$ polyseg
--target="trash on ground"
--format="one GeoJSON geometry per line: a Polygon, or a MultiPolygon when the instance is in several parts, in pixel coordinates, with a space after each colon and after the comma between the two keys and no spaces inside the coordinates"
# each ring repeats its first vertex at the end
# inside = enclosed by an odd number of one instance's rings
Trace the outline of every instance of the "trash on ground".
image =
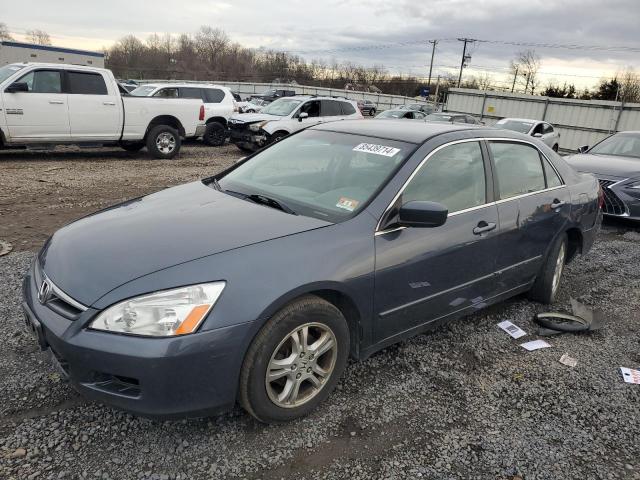
{"type": "Polygon", "coordinates": [[[519,327],[509,321],[503,321],[499,323],[498,322],[498,326],[512,337],[515,339],[517,339],[528,334],[519,327]]]}
{"type": "Polygon", "coordinates": [[[566,354],[563,354],[559,360],[559,362],[567,366],[572,367],[576,367],[578,361],[574,358],[565,353],[566,354]]]}
{"type": "Polygon", "coordinates": [[[570,299],[573,315],[559,312],[551,312],[539,313],[534,316],[534,320],[540,327],[537,333],[542,336],[554,335],[559,333],[593,331],[600,329],[604,323],[604,313],[599,309],[593,309],[572,298],[570,299]]]}
{"type": "Polygon", "coordinates": [[[519,345],[529,351],[533,351],[538,349],[551,347],[551,345],[545,341],[543,340],[536,340],[528,342],[519,345]]]}
{"type": "Polygon", "coordinates": [[[627,383],[640,384],[640,370],[631,369],[624,367],[620,367],[620,369],[623,379],[627,383]]]}
{"type": "Polygon", "coordinates": [[[0,256],[3,256],[11,252],[13,248],[12,244],[3,240],[0,240],[0,256]]]}

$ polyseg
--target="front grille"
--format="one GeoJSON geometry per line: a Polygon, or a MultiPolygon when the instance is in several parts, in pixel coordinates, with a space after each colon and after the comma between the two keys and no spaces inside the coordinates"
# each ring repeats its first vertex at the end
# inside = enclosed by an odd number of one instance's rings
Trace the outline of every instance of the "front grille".
{"type": "Polygon", "coordinates": [[[36,284],[37,289],[36,296],[38,301],[56,313],[70,320],[76,320],[81,313],[86,310],[86,307],[74,300],[57,287],[46,275],[42,269],[39,262],[36,262],[34,279],[36,284]],[[48,285],[46,295],[42,296],[43,286],[45,280],[48,285]]]}
{"type": "Polygon", "coordinates": [[[618,197],[614,191],[609,188],[613,184],[617,183],[617,181],[598,179],[604,195],[603,213],[611,215],[624,215],[628,212],[623,201],[618,197]]]}

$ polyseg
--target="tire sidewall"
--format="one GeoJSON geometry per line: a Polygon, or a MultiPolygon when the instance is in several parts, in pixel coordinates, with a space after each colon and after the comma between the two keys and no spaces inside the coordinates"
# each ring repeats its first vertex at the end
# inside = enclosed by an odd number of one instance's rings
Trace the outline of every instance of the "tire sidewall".
{"type": "Polygon", "coordinates": [[[243,399],[243,406],[257,419],[266,423],[283,423],[307,415],[326,399],[331,393],[340,379],[347,362],[349,351],[349,331],[346,321],[338,309],[332,305],[320,299],[310,301],[308,296],[307,300],[301,308],[290,309],[286,308],[277,314],[263,327],[267,334],[262,342],[259,334],[250,348],[251,352],[247,356],[243,370],[246,381],[244,388],[247,397],[243,399]],[[333,372],[320,392],[307,402],[299,407],[289,408],[283,408],[276,405],[270,400],[266,389],[265,378],[268,365],[276,348],[285,337],[302,324],[312,322],[324,324],[332,330],[337,341],[338,349],[336,361],[333,372]]]}
{"type": "Polygon", "coordinates": [[[172,159],[177,155],[181,147],[181,139],[178,131],[171,127],[166,125],[160,125],[151,129],[148,135],[147,142],[147,148],[148,150],[154,158],[163,159],[172,159]],[[158,150],[156,143],[157,137],[163,133],[169,132],[174,136],[176,143],[175,147],[172,152],[166,154],[158,150]]]}
{"type": "Polygon", "coordinates": [[[207,124],[205,132],[203,136],[203,141],[206,145],[213,146],[220,146],[224,144],[225,140],[225,127],[221,123],[217,122],[211,122],[207,124]],[[211,137],[216,134],[221,136],[217,138],[211,137]]]}
{"type": "MultiPolygon", "coordinates": [[[[560,284],[555,292],[553,290],[553,278],[559,253],[562,245],[564,244],[565,259],[564,260],[565,264],[568,251],[568,239],[566,233],[563,232],[558,236],[548,253],[546,259],[540,272],[529,295],[532,299],[545,304],[550,304],[554,302],[558,292],[560,284]]],[[[564,272],[564,267],[560,279],[560,283],[564,272]]]]}

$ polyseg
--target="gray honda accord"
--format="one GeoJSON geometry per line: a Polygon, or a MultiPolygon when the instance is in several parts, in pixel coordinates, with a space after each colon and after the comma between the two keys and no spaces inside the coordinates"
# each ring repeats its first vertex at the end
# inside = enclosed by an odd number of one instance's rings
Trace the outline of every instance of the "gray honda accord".
{"type": "Polygon", "coordinates": [[[128,201],[76,221],[57,231],[45,244],[23,282],[25,322],[59,370],[87,397],[143,415],[165,417],[212,414],[238,403],[262,422],[284,422],[308,414],[332,393],[350,357],[361,360],[384,347],[522,292],[543,303],[555,300],[565,263],[592,247],[601,219],[601,197],[595,177],[578,173],[543,143],[519,133],[467,125],[433,124],[379,120],[325,123],[296,133],[260,151],[215,176],[128,201]]]}

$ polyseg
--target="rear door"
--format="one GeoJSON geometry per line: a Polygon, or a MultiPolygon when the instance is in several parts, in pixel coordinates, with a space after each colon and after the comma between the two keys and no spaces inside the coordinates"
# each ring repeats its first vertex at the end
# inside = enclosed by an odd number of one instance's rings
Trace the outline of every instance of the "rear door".
{"type": "Polygon", "coordinates": [[[538,273],[549,247],[564,227],[570,214],[570,194],[558,173],[536,147],[530,144],[516,141],[489,141],[488,146],[491,153],[495,175],[496,193],[502,243],[497,260],[501,283],[507,286],[520,286],[532,281],[538,273]]]}
{"type": "Polygon", "coordinates": [[[122,127],[122,110],[119,93],[112,82],[107,82],[104,73],[68,70],[66,74],[66,88],[68,93],[70,125],[70,132],[71,138],[77,141],[88,140],[119,140],[122,127]]]}
{"type": "Polygon", "coordinates": [[[68,140],[70,132],[69,124],[68,95],[63,92],[63,76],[61,69],[44,68],[30,71],[15,81],[28,84],[28,91],[11,93],[4,91],[2,95],[8,131],[12,140],[26,139],[62,141],[68,140]]]}
{"type": "Polygon", "coordinates": [[[494,281],[495,261],[499,245],[497,208],[493,201],[491,179],[480,141],[474,140],[454,143],[441,147],[425,159],[412,175],[399,194],[393,206],[386,215],[391,215],[403,204],[412,200],[437,202],[447,206],[449,214],[445,224],[434,228],[389,228],[375,233],[375,253],[376,257],[374,306],[376,314],[375,335],[380,342],[465,309],[485,306],[497,289],[494,281]]]}

